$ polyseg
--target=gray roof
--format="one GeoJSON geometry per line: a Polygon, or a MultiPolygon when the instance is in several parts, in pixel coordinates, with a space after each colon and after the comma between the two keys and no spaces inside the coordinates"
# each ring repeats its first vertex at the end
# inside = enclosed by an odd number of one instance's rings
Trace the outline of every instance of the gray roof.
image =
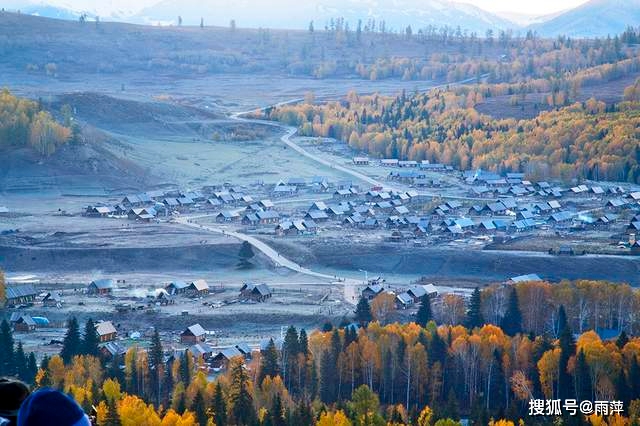
{"type": "Polygon", "coordinates": [[[569,220],[573,217],[573,213],[568,211],[562,211],[551,215],[551,219],[557,222],[565,221],[569,220]]]}
{"type": "Polygon", "coordinates": [[[413,303],[413,298],[406,292],[402,293],[401,293],[396,296],[397,300],[406,305],[413,303]]]}
{"type": "Polygon", "coordinates": [[[245,291],[256,292],[262,295],[267,295],[271,294],[271,290],[270,289],[266,284],[262,283],[259,284],[255,283],[244,283],[243,288],[242,286],[241,291],[245,291]]]}
{"type": "Polygon", "coordinates": [[[173,287],[176,289],[183,289],[188,287],[190,285],[183,281],[175,281],[170,283],[164,288],[173,287]]]}
{"type": "Polygon", "coordinates": [[[510,282],[511,281],[515,283],[533,281],[541,281],[541,279],[539,275],[535,274],[525,274],[527,275],[522,275],[510,278],[510,282]]]}
{"type": "Polygon", "coordinates": [[[115,333],[117,332],[114,326],[111,321],[103,321],[96,324],[95,325],[96,331],[100,337],[101,336],[102,336],[110,334],[115,333]]]}
{"type": "Polygon", "coordinates": [[[36,324],[32,317],[29,315],[22,315],[14,322],[19,323],[24,323],[30,326],[36,326],[36,324]]]}
{"type": "Polygon", "coordinates": [[[326,210],[327,208],[327,204],[322,201],[318,201],[313,203],[309,210],[326,210]]]}
{"type": "Polygon", "coordinates": [[[235,347],[240,351],[245,354],[251,354],[251,349],[247,343],[242,342],[235,345],[235,347]]]}
{"type": "Polygon", "coordinates": [[[317,210],[313,210],[315,211],[309,211],[307,214],[310,218],[315,220],[322,219],[327,219],[328,217],[327,213],[323,211],[317,210]]]}
{"type": "Polygon", "coordinates": [[[384,289],[382,285],[378,284],[371,284],[373,285],[369,285],[364,289],[366,290],[368,289],[374,293],[377,294],[381,293],[383,290],[384,289]]]}
{"type": "Polygon", "coordinates": [[[494,230],[497,228],[492,220],[482,220],[479,225],[488,230],[494,230]]]}
{"type": "Polygon", "coordinates": [[[101,289],[110,289],[114,287],[114,281],[111,279],[98,279],[100,280],[95,280],[90,283],[90,285],[94,285],[96,288],[101,289]]]}
{"type": "Polygon", "coordinates": [[[6,284],[6,299],[15,299],[19,298],[24,297],[34,296],[38,294],[35,288],[32,284],[22,284],[18,285],[12,284],[6,284]]]}
{"type": "Polygon", "coordinates": [[[205,335],[206,333],[205,329],[199,324],[195,324],[191,326],[190,326],[185,329],[182,334],[184,335],[186,334],[190,334],[197,337],[205,335]]]}
{"type": "Polygon", "coordinates": [[[270,219],[278,219],[280,215],[276,212],[272,210],[267,210],[269,211],[260,211],[256,212],[256,216],[261,220],[270,219]]]}
{"type": "Polygon", "coordinates": [[[106,349],[112,356],[119,355],[126,353],[126,350],[116,342],[108,342],[106,343],[101,345],[100,347],[106,349]]]}
{"type": "Polygon", "coordinates": [[[244,216],[243,221],[248,220],[246,221],[253,222],[258,222],[259,220],[258,216],[256,214],[252,213],[251,213],[244,216]]]}
{"type": "Polygon", "coordinates": [[[419,298],[427,294],[427,293],[426,289],[422,286],[411,286],[406,292],[416,298],[419,298]]]}
{"type": "Polygon", "coordinates": [[[190,352],[194,355],[198,357],[203,356],[203,355],[213,353],[213,349],[208,345],[205,343],[197,343],[199,344],[192,345],[189,349],[190,352]]]}
{"type": "Polygon", "coordinates": [[[455,224],[462,228],[466,228],[475,226],[474,222],[471,219],[467,218],[460,218],[460,219],[453,220],[455,224]]]}
{"type": "Polygon", "coordinates": [[[230,359],[237,356],[241,356],[243,355],[238,348],[234,346],[234,347],[227,348],[221,349],[221,351],[215,357],[222,356],[227,359],[230,359]]]}
{"type": "Polygon", "coordinates": [[[206,281],[202,279],[199,279],[189,283],[189,287],[193,286],[195,290],[200,291],[206,290],[210,288],[209,287],[206,281]]]}

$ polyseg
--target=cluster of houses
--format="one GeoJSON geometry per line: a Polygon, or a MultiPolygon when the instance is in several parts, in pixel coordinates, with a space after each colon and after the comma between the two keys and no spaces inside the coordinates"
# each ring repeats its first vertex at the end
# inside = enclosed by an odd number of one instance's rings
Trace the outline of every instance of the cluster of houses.
{"type": "Polygon", "coordinates": [[[372,300],[382,293],[386,292],[395,296],[396,309],[408,309],[421,302],[422,298],[426,296],[432,299],[436,298],[438,295],[438,290],[436,286],[432,284],[420,285],[422,284],[416,284],[412,285],[407,289],[403,291],[393,291],[385,288],[383,280],[371,280],[365,288],[361,292],[361,296],[370,301],[372,300]]]}
{"type": "Polygon", "coordinates": [[[310,178],[298,177],[291,177],[284,181],[280,181],[275,184],[272,191],[272,196],[275,198],[295,195],[302,191],[320,193],[324,193],[333,188],[337,190],[342,190],[350,188],[352,186],[351,181],[344,180],[331,183],[325,176],[314,176],[310,178]]]}
{"type": "Polygon", "coordinates": [[[159,217],[189,211],[195,208],[213,208],[220,209],[224,208],[231,209],[235,207],[252,205],[254,201],[252,197],[243,193],[240,189],[231,187],[222,191],[212,191],[208,197],[199,191],[150,191],[138,194],[125,196],[118,205],[93,205],[86,207],[85,216],[92,217],[126,217],[131,220],[150,221],[159,217]]]}
{"type": "Polygon", "coordinates": [[[235,357],[242,357],[247,361],[252,358],[252,350],[248,344],[244,343],[239,343],[232,346],[221,348],[215,348],[207,342],[207,338],[215,333],[206,330],[199,324],[194,324],[185,328],[180,334],[180,344],[187,346],[186,350],[192,355],[199,365],[203,365],[206,369],[216,372],[226,369],[230,360],[235,357]]]}

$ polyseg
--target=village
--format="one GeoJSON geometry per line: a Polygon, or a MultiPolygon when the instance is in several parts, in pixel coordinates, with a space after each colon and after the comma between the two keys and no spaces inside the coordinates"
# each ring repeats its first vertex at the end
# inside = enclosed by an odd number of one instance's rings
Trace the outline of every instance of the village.
{"type": "Polygon", "coordinates": [[[370,160],[365,157],[356,157],[345,164],[372,175],[383,176],[379,185],[365,186],[352,180],[331,181],[323,176],[293,177],[270,184],[264,183],[239,187],[227,184],[190,191],[152,191],[129,195],[113,203],[87,206],[84,215],[91,217],[175,223],[177,218],[253,235],[264,239],[320,236],[327,238],[347,235],[420,245],[434,243],[446,246],[463,246],[484,249],[529,243],[520,249],[566,255],[574,255],[591,253],[620,255],[636,253],[640,245],[634,237],[640,228],[640,217],[637,210],[640,199],[640,191],[626,184],[585,183],[568,186],[544,181],[532,182],[522,173],[508,173],[503,176],[481,170],[458,172],[441,164],[390,159],[370,160]]]}
{"type": "MultiPolygon", "coordinates": [[[[459,172],[440,164],[357,157],[344,162],[345,166],[384,178],[379,185],[365,186],[346,179],[332,181],[322,176],[294,177],[269,184],[235,186],[229,183],[190,190],[153,190],[94,203],[71,215],[95,221],[122,221],[122,226],[162,224],[175,227],[195,227],[203,236],[214,231],[228,237],[248,236],[267,245],[285,240],[348,239],[373,242],[382,240],[402,246],[438,245],[476,250],[506,249],[512,244],[519,250],[523,241],[535,241],[534,249],[553,256],[577,256],[592,253],[623,255],[637,254],[640,244],[635,237],[640,228],[640,216],[637,211],[640,193],[629,185],[581,183],[571,187],[543,181],[531,182],[521,173],[497,174],[480,170],[459,172]]],[[[58,285],[25,278],[8,279],[6,294],[13,330],[23,335],[24,348],[42,355],[59,352],[66,321],[71,313],[94,317],[104,357],[122,355],[130,346],[147,347],[153,330],[159,327],[165,348],[176,355],[188,350],[209,375],[223,371],[231,358],[240,355],[249,361],[255,351],[264,350],[272,339],[277,347],[282,344],[282,331],[255,331],[242,336],[221,323],[220,328],[205,326],[207,315],[244,306],[251,311],[259,303],[261,313],[275,307],[287,310],[296,304],[316,317],[315,328],[323,318],[337,326],[359,326],[352,321],[354,305],[361,296],[370,301],[383,294],[391,295],[394,302],[393,320],[409,321],[425,295],[431,299],[436,312],[451,309],[451,294],[462,308],[473,287],[446,287],[421,279],[403,282],[367,277],[367,270],[362,281],[333,276],[315,292],[240,278],[233,285],[211,282],[199,277],[183,280],[167,278],[166,282],[148,282],[141,289],[123,278],[104,277],[84,283],[58,285]]],[[[278,254],[268,256],[273,268],[288,268],[295,272],[313,273],[278,254]]],[[[530,269],[517,276],[503,278],[502,285],[545,279],[530,269]]],[[[253,242],[248,257],[270,254],[253,242]]]]}
{"type": "MultiPolygon", "coordinates": [[[[219,330],[206,329],[199,323],[191,323],[190,317],[197,311],[192,306],[206,306],[212,309],[235,303],[267,304],[274,295],[268,284],[246,282],[240,287],[235,299],[214,301],[216,294],[222,290],[211,286],[204,280],[198,279],[191,282],[175,281],[153,291],[144,298],[117,296],[125,293],[126,282],[109,279],[97,279],[82,288],[46,291],[47,285],[27,280],[10,282],[6,285],[6,298],[10,324],[28,350],[33,351],[40,356],[57,354],[60,350],[66,326],[66,315],[77,315],[84,306],[90,307],[91,316],[113,319],[98,319],[95,324],[100,343],[101,356],[107,360],[123,355],[129,347],[147,348],[153,331],[158,328],[159,321],[145,329],[139,321],[126,321],[127,316],[135,317],[136,313],[175,316],[172,324],[181,323],[190,324],[181,329],[161,329],[161,335],[168,352],[177,357],[187,350],[194,356],[194,361],[210,374],[215,374],[225,369],[228,362],[234,356],[242,356],[249,360],[255,351],[263,351],[272,339],[278,347],[282,345],[282,335],[267,336],[249,341],[239,341],[237,337],[221,338],[219,330]]],[[[405,291],[394,296],[397,309],[402,310],[405,318],[414,313],[421,298],[426,295],[436,300],[438,296],[438,290],[435,286],[414,284],[405,291]]],[[[383,280],[375,279],[363,286],[361,295],[370,301],[384,292],[393,293],[383,280]]]]}

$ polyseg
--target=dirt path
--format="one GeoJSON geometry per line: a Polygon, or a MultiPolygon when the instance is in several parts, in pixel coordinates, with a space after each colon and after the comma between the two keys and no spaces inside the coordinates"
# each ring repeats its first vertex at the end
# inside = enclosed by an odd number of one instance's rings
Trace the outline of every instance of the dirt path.
{"type": "Polygon", "coordinates": [[[265,255],[274,263],[276,267],[283,267],[295,272],[314,277],[327,280],[332,284],[342,284],[344,287],[344,297],[347,302],[356,304],[356,295],[358,286],[362,285],[362,281],[350,278],[342,277],[316,272],[302,266],[283,256],[277,251],[267,244],[254,237],[236,231],[232,231],[209,225],[205,225],[195,222],[195,220],[213,216],[212,214],[203,215],[185,216],[175,219],[176,222],[182,225],[213,233],[232,237],[241,241],[245,241],[265,255]]]}
{"type": "MultiPolygon", "coordinates": [[[[357,171],[326,159],[311,153],[290,139],[296,134],[297,130],[295,127],[287,126],[277,122],[264,120],[243,118],[243,116],[256,111],[261,111],[271,107],[275,107],[302,102],[304,98],[297,98],[249,111],[237,112],[229,116],[235,120],[247,123],[266,125],[283,129],[284,133],[281,137],[281,141],[290,148],[307,158],[326,167],[340,171],[372,186],[382,187],[386,191],[392,191],[401,192],[406,191],[406,188],[399,187],[376,179],[357,171]]],[[[420,196],[427,197],[437,197],[446,199],[470,200],[475,201],[496,201],[496,198],[481,198],[451,195],[447,195],[440,193],[417,191],[420,196]]],[[[433,86],[428,89],[464,84],[476,79],[472,78],[446,85],[433,86]]]]}

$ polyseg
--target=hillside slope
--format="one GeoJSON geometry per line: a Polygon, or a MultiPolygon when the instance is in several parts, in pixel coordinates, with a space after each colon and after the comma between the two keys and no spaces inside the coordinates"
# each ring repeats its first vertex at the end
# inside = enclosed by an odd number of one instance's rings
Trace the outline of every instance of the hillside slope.
{"type": "Polygon", "coordinates": [[[593,0],[542,23],[528,27],[543,36],[555,36],[563,34],[573,37],[588,37],[603,36],[619,34],[629,25],[637,25],[640,21],[640,0],[593,0]]]}
{"type": "Polygon", "coordinates": [[[276,0],[268,2],[258,2],[246,0],[218,0],[207,2],[196,0],[166,0],[145,9],[132,18],[145,22],[168,22],[177,23],[177,15],[181,16],[187,24],[198,25],[202,16],[206,22],[214,25],[227,26],[231,20],[235,19],[240,27],[257,28],[306,29],[312,20],[321,29],[333,19],[341,17],[350,23],[351,27],[355,30],[358,20],[362,20],[364,25],[369,20],[384,21],[387,29],[404,30],[409,24],[416,30],[428,25],[458,27],[483,34],[489,28],[496,30],[516,27],[514,23],[472,5],[446,0],[398,0],[391,2],[379,2],[371,0],[322,0],[315,2],[293,2],[289,0],[276,0]]]}

